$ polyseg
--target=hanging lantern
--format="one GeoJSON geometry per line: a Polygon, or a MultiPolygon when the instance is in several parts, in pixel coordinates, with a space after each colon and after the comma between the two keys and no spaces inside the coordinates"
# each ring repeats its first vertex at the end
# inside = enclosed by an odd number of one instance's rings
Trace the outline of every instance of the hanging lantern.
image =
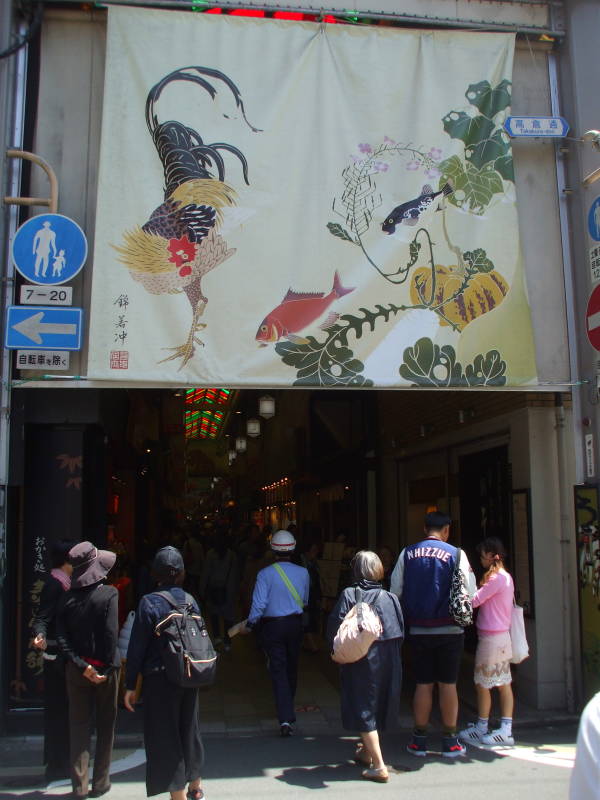
{"type": "Polygon", "coordinates": [[[252,418],[247,420],[246,427],[246,432],[249,437],[254,438],[260,436],[261,431],[260,422],[257,418],[252,418]]]}
{"type": "Polygon", "coordinates": [[[238,436],[235,441],[235,449],[237,453],[242,453],[246,452],[247,446],[247,439],[243,436],[238,436]]]}
{"type": "Polygon", "coordinates": [[[272,418],[275,414],[275,402],[274,398],[268,395],[264,395],[259,400],[259,415],[264,418],[268,419],[272,418]]]}

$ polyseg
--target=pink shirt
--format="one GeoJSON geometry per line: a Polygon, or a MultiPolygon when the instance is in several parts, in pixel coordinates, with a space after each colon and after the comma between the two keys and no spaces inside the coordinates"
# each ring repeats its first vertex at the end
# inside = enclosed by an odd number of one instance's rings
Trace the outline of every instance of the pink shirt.
{"type": "Polygon", "coordinates": [[[505,632],[510,629],[514,590],[513,578],[504,569],[500,569],[497,573],[493,574],[484,585],[479,588],[473,598],[473,608],[480,607],[476,624],[478,632],[485,633],[494,633],[505,632]]]}

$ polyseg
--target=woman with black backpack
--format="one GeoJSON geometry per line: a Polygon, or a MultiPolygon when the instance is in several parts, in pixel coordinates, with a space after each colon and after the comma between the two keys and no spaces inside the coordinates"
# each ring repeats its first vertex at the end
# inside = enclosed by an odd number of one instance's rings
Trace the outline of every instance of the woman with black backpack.
{"type": "Polygon", "coordinates": [[[399,717],[402,668],[400,652],[404,634],[403,617],[398,598],[382,588],[384,569],[378,555],[370,551],[360,551],[352,558],[351,567],[355,583],[343,590],[328,620],[327,639],[332,651],[335,637],[345,617],[359,601],[368,604],[378,617],[381,624],[381,631],[378,637],[370,646],[365,656],[354,662],[340,664],[340,679],[342,724],[344,729],[358,732],[361,738],[354,756],[356,762],[363,767],[362,778],[377,782],[388,782],[389,774],[382,755],[378,732],[397,726],[399,717]]]}
{"type": "Polygon", "coordinates": [[[203,800],[204,795],[201,784],[201,771],[204,753],[199,728],[198,705],[198,689],[181,686],[169,679],[164,665],[161,640],[155,633],[156,626],[167,617],[172,607],[163,593],[168,593],[177,604],[189,603],[194,611],[199,614],[196,602],[181,588],[185,575],[183,558],[176,548],[169,546],[160,549],[153,560],[152,571],[158,584],[156,591],[145,595],[140,602],[133,625],[127,655],[124,704],[128,711],[134,712],[135,690],[138,673],[143,676],[143,707],[144,739],[146,754],[146,785],[148,797],[169,791],[173,800],[203,800]]]}

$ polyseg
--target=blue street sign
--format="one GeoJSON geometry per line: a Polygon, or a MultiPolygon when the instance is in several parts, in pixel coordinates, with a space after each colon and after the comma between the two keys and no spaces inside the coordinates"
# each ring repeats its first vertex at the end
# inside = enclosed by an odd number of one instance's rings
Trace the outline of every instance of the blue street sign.
{"type": "Polygon", "coordinates": [[[81,228],[71,219],[63,215],[50,213],[36,216],[28,220],[16,231],[12,244],[12,257],[16,268],[26,279],[35,284],[56,285],[69,281],[80,271],[87,257],[87,240],[81,228]]]}
{"type": "Polygon", "coordinates": [[[588,214],[588,230],[592,239],[596,241],[600,241],[600,196],[593,201],[590,207],[588,214]]]}
{"type": "Polygon", "coordinates": [[[11,306],[7,309],[7,319],[5,337],[5,345],[6,349],[69,350],[77,350],[81,349],[83,309],[67,307],[11,306]]]}
{"type": "Polygon", "coordinates": [[[511,137],[542,137],[546,138],[559,137],[565,137],[569,129],[569,125],[565,119],[561,117],[529,116],[508,116],[504,123],[504,128],[511,137]]]}

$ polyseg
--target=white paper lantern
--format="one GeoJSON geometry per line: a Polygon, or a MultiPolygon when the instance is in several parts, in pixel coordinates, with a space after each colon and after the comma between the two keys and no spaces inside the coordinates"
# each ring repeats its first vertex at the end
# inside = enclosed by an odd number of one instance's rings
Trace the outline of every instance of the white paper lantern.
{"type": "Polygon", "coordinates": [[[260,422],[257,418],[252,418],[247,420],[246,427],[246,432],[249,437],[254,438],[260,436],[261,431],[260,422]]]}
{"type": "Polygon", "coordinates": [[[264,395],[259,400],[259,413],[263,418],[268,419],[272,418],[275,414],[275,402],[274,398],[268,395],[264,395]]]}
{"type": "Polygon", "coordinates": [[[247,439],[243,436],[238,436],[235,441],[235,449],[237,453],[242,453],[246,452],[247,446],[247,439]]]}

